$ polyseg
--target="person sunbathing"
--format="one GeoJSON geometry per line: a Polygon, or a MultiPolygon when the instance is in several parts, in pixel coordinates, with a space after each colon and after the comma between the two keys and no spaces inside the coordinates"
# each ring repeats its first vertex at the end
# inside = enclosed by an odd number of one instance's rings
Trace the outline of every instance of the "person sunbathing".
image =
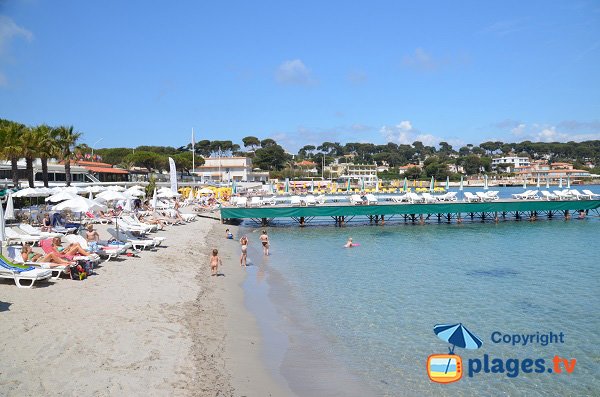
{"type": "Polygon", "coordinates": [[[22,258],[24,262],[40,262],[51,263],[50,267],[56,266],[66,265],[73,264],[71,262],[64,260],[54,253],[49,253],[45,255],[38,253],[33,252],[31,245],[25,244],[22,249],[21,254],[22,258]]]}
{"type": "Polygon", "coordinates": [[[79,243],[73,243],[69,244],[66,248],[62,247],[61,237],[56,237],[52,239],[52,245],[51,245],[53,252],[61,258],[71,258],[78,255],[83,256],[90,256],[91,253],[82,248],[79,243]]]}
{"type": "Polygon", "coordinates": [[[159,225],[160,229],[160,230],[164,230],[165,225],[160,219],[147,216],[139,214],[138,217],[139,221],[144,223],[156,225],[159,225]]]}

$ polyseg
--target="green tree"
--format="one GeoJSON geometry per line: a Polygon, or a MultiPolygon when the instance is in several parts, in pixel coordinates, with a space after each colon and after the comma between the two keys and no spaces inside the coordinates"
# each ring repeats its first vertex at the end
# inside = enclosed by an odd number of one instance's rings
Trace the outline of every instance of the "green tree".
{"type": "Polygon", "coordinates": [[[59,158],[64,161],[65,168],[66,182],[67,187],[71,185],[71,169],[70,171],[71,159],[77,142],[82,133],[74,132],[73,126],[60,126],[52,131],[53,138],[55,139],[57,145],[59,158]]]}
{"type": "Polygon", "coordinates": [[[407,169],[406,170],[402,176],[403,176],[409,179],[416,179],[420,177],[421,175],[421,170],[420,168],[415,166],[416,167],[410,167],[407,169]]]}
{"type": "Polygon", "coordinates": [[[242,140],[244,147],[252,151],[255,151],[261,144],[260,140],[256,137],[252,136],[247,136],[242,139],[242,140]]]}
{"type": "Polygon", "coordinates": [[[476,155],[470,155],[460,159],[463,166],[467,175],[472,175],[479,174],[482,166],[482,161],[480,157],[476,155]]]}
{"type": "Polygon", "coordinates": [[[270,138],[266,138],[260,142],[261,146],[261,148],[265,148],[277,145],[276,141],[270,138]]]}
{"type": "Polygon", "coordinates": [[[0,120],[0,130],[3,142],[0,148],[0,153],[1,157],[10,160],[13,183],[15,187],[19,187],[18,160],[23,155],[22,138],[26,127],[22,124],[6,120],[0,120]]]}
{"type": "Polygon", "coordinates": [[[144,151],[136,150],[135,153],[131,153],[126,156],[124,160],[127,162],[131,162],[137,166],[146,168],[150,174],[155,169],[157,170],[166,169],[166,163],[165,165],[166,158],[157,153],[148,151],[144,151]]]}
{"type": "Polygon", "coordinates": [[[57,156],[58,151],[58,147],[55,140],[53,138],[53,127],[43,124],[34,128],[33,140],[35,141],[36,152],[40,159],[42,168],[42,179],[44,187],[48,187],[48,159],[57,156]]]}
{"type": "Polygon", "coordinates": [[[283,168],[286,163],[286,160],[290,157],[285,152],[285,150],[279,145],[275,144],[275,145],[264,147],[256,150],[256,154],[254,159],[254,163],[259,167],[264,170],[279,170],[283,168]]]}

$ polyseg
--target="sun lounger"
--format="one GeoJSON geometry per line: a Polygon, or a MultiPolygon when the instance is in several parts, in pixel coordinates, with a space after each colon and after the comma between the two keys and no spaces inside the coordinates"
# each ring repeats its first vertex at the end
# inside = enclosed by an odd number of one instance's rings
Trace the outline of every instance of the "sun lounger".
{"type": "MultiPolygon", "coordinates": [[[[112,245],[105,243],[98,242],[98,250],[93,252],[101,257],[106,258],[106,262],[113,258],[115,258],[122,254],[126,253],[127,249],[131,248],[132,244],[128,243],[122,244],[116,244],[112,245]]],[[[79,243],[84,250],[91,251],[87,241],[83,236],[79,235],[72,234],[64,237],[67,242],[72,243],[79,243]]]]}
{"type": "Polygon", "coordinates": [[[582,193],[575,189],[571,189],[570,192],[570,194],[578,200],[591,199],[591,196],[586,194],[582,194],[582,193]]]}
{"type": "Polygon", "coordinates": [[[422,197],[424,202],[427,203],[433,203],[437,202],[437,199],[432,195],[429,193],[425,192],[421,194],[422,197]]]}
{"type": "Polygon", "coordinates": [[[10,246],[7,250],[8,255],[7,256],[10,261],[15,264],[20,265],[32,266],[43,269],[50,270],[52,275],[50,279],[57,280],[64,274],[68,274],[69,265],[59,265],[55,263],[43,262],[29,262],[31,261],[24,262],[21,253],[21,246],[10,246]]]}
{"type": "Polygon", "coordinates": [[[478,191],[477,193],[476,191],[476,196],[483,202],[489,202],[495,200],[486,193],[488,192],[484,192],[478,191]]]}
{"type": "Polygon", "coordinates": [[[300,206],[302,203],[301,198],[299,196],[295,195],[290,197],[290,201],[292,206],[300,206]]]}
{"type": "Polygon", "coordinates": [[[583,189],[582,192],[587,195],[591,197],[589,198],[592,199],[600,198],[600,194],[593,193],[592,191],[587,189],[583,189]]]}
{"type": "Polygon", "coordinates": [[[391,197],[391,200],[396,203],[399,203],[408,201],[408,195],[406,194],[402,194],[404,195],[395,195],[391,197]]]}
{"type": "Polygon", "coordinates": [[[408,199],[409,203],[422,203],[426,200],[423,197],[416,193],[414,193],[410,192],[406,194],[408,199]]]}
{"type": "Polygon", "coordinates": [[[369,193],[370,194],[366,194],[367,204],[370,205],[375,205],[379,202],[378,201],[377,197],[373,194],[369,193]]]}
{"type": "Polygon", "coordinates": [[[570,193],[558,190],[554,190],[553,193],[561,200],[570,200],[574,198],[570,193]]]}
{"type": "Polygon", "coordinates": [[[316,206],[317,202],[315,196],[313,195],[307,195],[304,199],[305,204],[308,206],[316,206]]]}
{"type": "Polygon", "coordinates": [[[127,234],[120,229],[118,233],[115,229],[109,228],[107,230],[110,235],[118,241],[131,243],[134,250],[142,250],[147,248],[151,248],[155,247],[154,241],[150,239],[143,239],[127,234]]]}
{"type": "Polygon", "coordinates": [[[257,196],[252,196],[251,199],[249,206],[252,207],[258,207],[262,206],[262,201],[261,197],[257,196]]]}
{"type": "Polygon", "coordinates": [[[364,204],[364,202],[360,195],[356,194],[352,194],[349,199],[351,204],[354,205],[360,205],[364,204]]]}
{"type": "Polygon", "coordinates": [[[276,196],[272,196],[267,198],[268,197],[263,198],[263,205],[275,205],[276,203],[276,196]]]}
{"type": "Polygon", "coordinates": [[[131,215],[123,215],[121,218],[122,221],[134,227],[138,227],[146,229],[149,232],[157,231],[158,229],[158,225],[141,222],[138,219],[131,215]]]}
{"type": "Polygon", "coordinates": [[[542,197],[542,199],[544,199],[548,201],[557,200],[560,198],[557,195],[553,194],[548,191],[541,191],[542,197]]]}
{"type": "Polygon", "coordinates": [[[41,240],[41,236],[34,236],[27,234],[23,233],[19,233],[19,232],[9,227],[5,228],[6,237],[8,244],[15,242],[20,244],[31,243],[36,243],[41,240]]]}
{"type": "Polygon", "coordinates": [[[464,192],[464,201],[469,202],[479,202],[482,200],[477,196],[475,195],[470,192],[464,192]]]}
{"type": "Polygon", "coordinates": [[[42,238],[60,237],[64,236],[60,233],[52,232],[45,232],[38,228],[36,228],[28,224],[22,223],[17,226],[26,234],[34,236],[39,236],[42,238]]]}
{"type": "Polygon", "coordinates": [[[36,281],[47,280],[52,277],[52,272],[48,269],[37,269],[32,266],[20,265],[11,262],[4,256],[0,255],[0,278],[13,279],[18,288],[32,288],[36,281]],[[23,282],[29,282],[29,284],[23,284],[23,282]]]}
{"type": "Polygon", "coordinates": [[[235,201],[235,205],[238,207],[247,207],[248,203],[247,197],[237,197],[235,201]]]}
{"type": "Polygon", "coordinates": [[[499,191],[493,191],[491,190],[486,193],[488,199],[495,200],[499,200],[499,191]]]}

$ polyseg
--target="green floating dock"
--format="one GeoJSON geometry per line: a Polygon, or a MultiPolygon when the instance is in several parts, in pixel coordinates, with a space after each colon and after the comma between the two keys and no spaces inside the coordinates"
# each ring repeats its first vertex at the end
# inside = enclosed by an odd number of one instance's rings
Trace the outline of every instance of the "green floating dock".
{"type": "Polygon", "coordinates": [[[449,219],[469,215],[473,217],[486,217],[510,214],[517,217],[536,214],[536,216],[545,214],[550,217],[556,214],[567,214],[571,211],[587,211],[600,209],[600,200],[571,200],[565,201],[525,200],[498,200],[500,201],[467,203],[463,202],[450,202],[425,204],[391,203],[383,202],[373,205],[327,204],[312,206],[298,206],[282,205],[255,207],[221,207],[221,217],[223,221],[238,219],[257,219],[270,220],[277,218],[289,218],[293,220],[318,217],[331,217],[335,219],[342,217],[366,216],[371,217],[387,217],[395,215],[426,216],[436,215],[445,217],[449,219]]]}

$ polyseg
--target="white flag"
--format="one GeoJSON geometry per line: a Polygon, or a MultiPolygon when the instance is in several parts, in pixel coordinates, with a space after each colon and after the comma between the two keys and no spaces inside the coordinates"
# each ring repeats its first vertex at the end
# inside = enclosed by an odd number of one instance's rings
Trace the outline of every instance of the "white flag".
{"type": "Polygon", "coordinates": [[[169,156],[170,175],[171,189],[173,193],[177,193],[177,179],[176,168],[174,160],[170,157],[169,156]]]}

